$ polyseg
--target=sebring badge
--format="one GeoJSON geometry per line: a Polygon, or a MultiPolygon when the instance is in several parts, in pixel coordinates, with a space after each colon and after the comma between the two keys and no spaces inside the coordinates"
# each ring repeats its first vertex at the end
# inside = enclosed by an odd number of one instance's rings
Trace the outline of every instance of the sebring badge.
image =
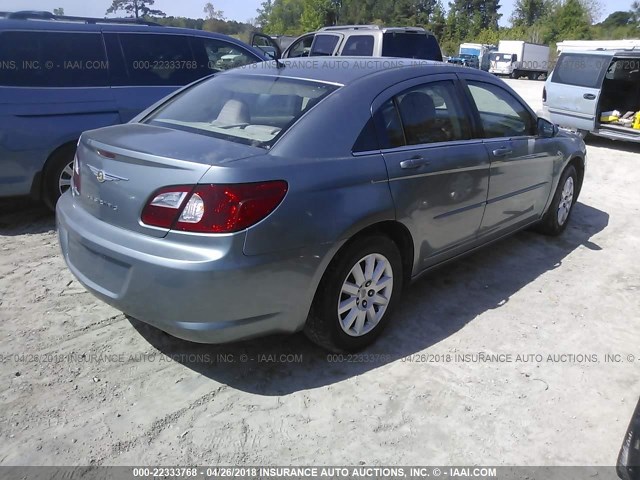
{"type": "Polygon", "coordinates": [[[130,179],[107,173],[103,170],[97,168],[87,164],[87,166],[94,175],[99,183],[103,183],[107,181],[127,181],[130,179]]]}

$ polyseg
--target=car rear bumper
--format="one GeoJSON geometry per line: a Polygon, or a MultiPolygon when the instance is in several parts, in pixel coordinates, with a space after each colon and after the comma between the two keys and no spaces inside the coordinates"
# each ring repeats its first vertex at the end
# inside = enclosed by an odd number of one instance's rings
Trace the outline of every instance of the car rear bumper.
{"type": "Polygon", "coordinates": [[[165,238],[158,238],[112,226],[96,218],[77,206],[71,194],[64,194],[57,205],[57,220],[59,240],[64,258],[70,270],[91,293],[122,312],[180,338],[201,343],[220,343],[281,332],[293,332],[302,328],[325,264],[329,246],[265,255],[248,256],[243,253],[245,233],[210,236],[188,235],[170,232],[165,238]]]}

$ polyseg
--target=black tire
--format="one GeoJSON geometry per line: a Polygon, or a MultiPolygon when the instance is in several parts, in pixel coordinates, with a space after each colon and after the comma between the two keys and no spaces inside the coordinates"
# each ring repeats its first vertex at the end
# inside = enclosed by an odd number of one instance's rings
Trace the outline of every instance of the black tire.
{"type": "Polygon", "coordinates": [[[566,228],[569,222],[573,208],[577,200],[578,184],[577,172],[573,165],[569,165],[564,171],[561,177],[552,201],[549,208],[536,228],[537,231],[545,235],[556,236],[560,235],[566,228]],[[573,183],[573,190],[572,199],[567,216],[562,223],[559,220],[559,210],[561,202],[566,200],[563,196],[563,191],[569,178],[573,183]]]}
{"type": "Polygon", "coordinates": [[[394,242],[387,237],[380,235],[375,235],[356,240],[346,246],[332,261],[324,275],[317,290],[304,330],[307,337],[312,341],[322,347],[334,352],[353,351],[360,350],[374,342],[387,324],[395,306],[398,302],[402,291],[403,277],[402,261],[398,248],[394,242]],[[354,336],[347,334],[341,325],[338,313],[338,303],[341,299],[343,283],[348,279],[351,271],[356,264],[372,253],[384,256],[391,268],[393,283],[391,289],[391,296],[386,308],[377,324],[367,333],[360,336],[354,336]]]}
{"type": "Polygon", "coordinates": [[[519,71],[515,70],[511,73],[511,78],[516,80],[520,78],[520,74],[519,71]]]}
{"type": "MultiPolygon", "coordinates": [[[[48,208],[54,211],[57,202],[62,193],[59,184],[60,179],[66,167],[73,163],[76,148],[76,144],[69,144],[58,149],[49,159],[43,172],[42,199],[48,208]]],[[[68,175],[65,173],[65,177],[68,175]]]]}

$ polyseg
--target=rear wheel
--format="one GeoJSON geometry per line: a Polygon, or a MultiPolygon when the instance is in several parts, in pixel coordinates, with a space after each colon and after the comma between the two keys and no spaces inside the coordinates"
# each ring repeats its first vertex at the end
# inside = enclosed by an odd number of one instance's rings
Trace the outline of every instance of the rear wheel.
{"type": "Polygon", "coordinates": [[[388,322],[389,317],[401,294],[403,278],[401,257],[397,247],[389,238],[382,236],[372,236],[354,242],[336,257],[325,273],[316,293],[305,327],[305,334],[314,342],[323,347],[332,351],[355,351],[363,348],[374,342],[388,322]]]}
{"type": "Polygon", "coordinates": [[[551,205],[538,226],[537,230],[544,234],[554,236],[561,234],[565,229],[567,225],[575,203],[577,200],[577,173],[574,165],[569,165],[565,170],[562,175],[553,199],[551,205]]]}
{"type": "Polygon", "coordinates": [[[43,186],[43,199],[48,208],[54,211],[57,201],[61,195],[70,188],[73,174],[73,161],[76,148],[75,144],[71,144],[61,148],[52,155],[44,169],[43,186]]]}

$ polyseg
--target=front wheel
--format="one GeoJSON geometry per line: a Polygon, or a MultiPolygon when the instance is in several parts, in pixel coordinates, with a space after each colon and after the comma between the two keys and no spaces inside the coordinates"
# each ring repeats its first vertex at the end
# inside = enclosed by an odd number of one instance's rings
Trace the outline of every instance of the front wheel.
{"type": "Polygon", "coordinates": [[[315,343],[331,351],[357,351],[374,342],[388,322],[391,313],[401,294],[403,280],[402,261],[396,244],[385,236],[372,236],[355,241],[336,257],[328,268],[317,290],[305,327],[305,334],[315,343]]]}
{"type": "Polygon", "coordinates": [[[546,213],[538,226],[538,231],[544,234],[554,236],[560,235],[565,229],[567,225],[575,203],[577,200],[577,173],[574,165],[569,165],[565,170],[562,175],[555,194],[549,209],[546,213]]]}

